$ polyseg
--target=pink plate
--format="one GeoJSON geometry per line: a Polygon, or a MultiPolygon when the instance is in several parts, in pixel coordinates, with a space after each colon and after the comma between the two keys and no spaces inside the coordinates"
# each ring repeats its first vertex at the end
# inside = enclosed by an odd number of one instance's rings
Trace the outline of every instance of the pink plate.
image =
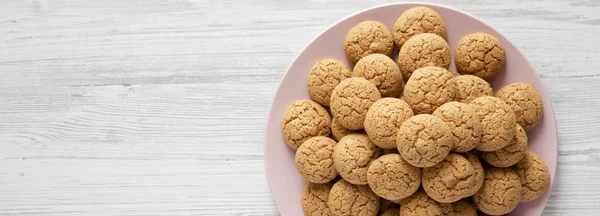
{"type": "MultiPolygon", "coordinates": [[[[412,3],[398,3],[375,7],[354,14],[334,24],[313,40],[297,57],[288,69],[282,80],[272,103],[268,118],[265,137],[265,161],[267,177],[274,200],[282,216],[303,215],[301,204],[301,195],[303,187],[306,183],[297,172],[294,161],[295,151],[291,149],[285,144],[281,134],[280,121],[287,106],[295,100],[309,99],[307,88],[307,79],[308,73],[314,63],[325,58],[333,58],[341,60],[350,65],[344,54],[343,41],[348,30],[359,22],[367,20],[373,20],[383,22],[391,30],[395,21],[402,12],[409,8],[417,6],[426,6],[434,9],[443,17],[447,26],[447,39],[453,52],[456,44],[461,37],[470,33],[483,32],[496,36],[504,46],[507,60],[505,70],[492,83],[494,91],[507,84],[515,82],[522,82],[532,84],[540,93],[544,106],[544,112],[542,120],[536,128],[528,133],[529,141],[529,150],[534,151],[547,163],[551,176],[551,182],[553,182],[557,163],[557,146],[558,142],[554,115],[548,95],[538,75],[520,51],[507,39],[494,29],[477,18],[458,10],[434,4],[412,3]]],[[[541,215],[549,196],[550,188],[543,196],[532,202],[520,204],[513,215],[535,216],[541,215]]],[[[453,62],[451,68],[455,67],[453,62]]]]}

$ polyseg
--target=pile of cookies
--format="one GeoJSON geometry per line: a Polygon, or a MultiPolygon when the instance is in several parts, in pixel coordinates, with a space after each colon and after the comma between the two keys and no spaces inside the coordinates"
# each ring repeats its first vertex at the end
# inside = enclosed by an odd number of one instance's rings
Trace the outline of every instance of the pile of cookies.
{"type": "Polygon", "coordinates": [[[514,82],[494,92],[488,82],[501,72],[505,64],[505,54],[501,42],[491,35],[480,32],[466,35],[459,40],[454,57],[457,72],[449,71],[451,52],[446,39],[446,29],[444,21],[438,13],[428,7],[414,7],[402,13],[391,31],[382,23],[375,21],[364,21],[350,29],[344,40],[346,58],[355,65],[352,69],[340,60],[324,59],[316,63],[309,72],[308,89],[311,100],[294,101],[286,110],[281,123],[282,133],[286,144],[296,151],[295,160],[298,171],[308,182],[303,191],[302,204],[305,215],[462,215],[469,216],[478,214],[499,215],[509,214],[519,203],[535,200],[547,190],[550,180],[548,168],[542,159],[528,149],[528,138],[526,132],[536,127],[542,116],[543,106],[540,96],[532,85],[514,82]],[[392,61],[392,53],[398,48],[398,62],[392,61]]]}

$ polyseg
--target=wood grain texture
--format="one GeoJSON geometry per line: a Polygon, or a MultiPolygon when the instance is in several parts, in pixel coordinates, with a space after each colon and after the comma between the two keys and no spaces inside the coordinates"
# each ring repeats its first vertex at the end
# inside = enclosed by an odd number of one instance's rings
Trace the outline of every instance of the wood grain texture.
{"type": "MultiPolygon", "coordinates": [[[[334,22],[357,11],[391,1],[285,1],[265,0],[255,1],[131,0],[124,1],[58,0],[0,0],[0,215],[278,215],[268,188],[263,165],[263,134],[268,106],[286,68],[305,45],[334,22]]],[[[441,3],[469,12],[494,26],[522,50],[542,77],[553,103],[559,132],[559,166],[551,198],[545,210],[545,215],[596,215],[600,208],[600,110],[600,60],[600,2],[595,0],[562,1],[558,0],[523,1],[519,0],[453,0],[432,2],[441,3]]]]}

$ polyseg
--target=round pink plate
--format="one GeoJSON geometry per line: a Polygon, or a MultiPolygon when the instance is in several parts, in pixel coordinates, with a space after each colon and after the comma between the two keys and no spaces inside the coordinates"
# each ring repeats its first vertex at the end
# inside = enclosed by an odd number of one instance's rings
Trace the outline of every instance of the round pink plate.
{"type": "MultiPolygon", "coordinates": [[[[544,106],[544,112],[542,120],[536,128],[528,133],[529,141],[529,150],[534,151],[547,163],[551,176],[551,182],[553,182],[557,163],[557,146],[558,142],[554,115],[548,95],[538,75],[521,52],[507,39],[497,31],[482,21],[468,14],[458,10],[434,4],[412,3],[398,3],[375,7],[354,14],[334,24],[313,40],[297,57],[289,67],[280,84],[272,103],[267,122],[265,138],[265,161],[267,177],[274,200],[282,216],[290,216],[303,215],[301,204],[301,194],[305,182],[296,170],[294,159],[295,151],[291,149],[285,144],[281,134],[280,121],[287,106],[295,100],[309,99],[307,88],[307,76],[313,64],[325,58],[333,58],[341,60],[350,65],[344,54],[343,41],[345,36],[349,29],[361,21],[370,20],[379,21],[387,25],[390,30],[400,14],[409,8],[417,6],[426,6],[435,10],[444,18],[447,28],[447,39],[453,53],[458,39],[470,33],[483,32],[496,36],[504,46],[507,60],[505,69],[500,76],[493,80],[492,85],[495,91],[508,83],[521,82],[532,84],[540,93],[544,106]]],[[[513,215],[532,216],[540,216],[549,197],[550,188],[546,193],[536,200],[531,202],[519,204],[513,215]]],[[[453,62],[451,68],[455,67],[453,62]]]]}

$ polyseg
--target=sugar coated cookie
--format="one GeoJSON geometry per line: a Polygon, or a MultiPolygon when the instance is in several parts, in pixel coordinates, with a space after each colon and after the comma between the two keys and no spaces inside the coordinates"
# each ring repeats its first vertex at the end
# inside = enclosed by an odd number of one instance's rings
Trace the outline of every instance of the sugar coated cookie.
{"type": "Polygon", "coordinates": [[[460,39],[456,47],[455,56],[455,64],[457,69],[460,74],[471,74],[487,80],[491,79],[497,76],[505,66],[505,55],[503,46],[498,39],[491,35],[484,33],[475,33],[467,35],[460,39]]]}
{"type": "Polygon", "coordinates": [[[475,173],[474,169],[470,162],[464,157],[458,154],[450,153],[439,163],[431,167],[423,168],[422,180],[423,188],[427,195],[438,202],[443,203],[450,203],[455,202],[467,196],[474,184],[475,179],[473,177],[475,173]]]}
{"type": "Polygon", "coordinates": [[[409,197],[402,200],[400,207],[400,216],[421,216],[425,215],[430,216],[445,216],[454,215],[453,207],[452,204],[446,204],[440,203],[430,198],[423,190],[419,190],[409,197]]]}
{"type": "Polygon", "coordinates": [[[412,37],[406,41],[400,50],[398,56],[398,65],[402,74],[403,79],[406,81],[410,78],[414,70],[428,66],[435,66],[447,69],[450,66],[451,56],[448,43],[441,37],[435,34],[427,33],[419,34],[412,37]]]}
{"type": "Polygon", "coordinates": [[[433,113],[433,115],[438,117],[444,121],[450,128],[453,135],[454,151],[457,152],[466,152],[475,148],[480,141],[482,133],[482,129],[480,117],[470,105],[458,102],[449,102],[436,109],[433,113]]]}
{"type": "Polygon", "coordinates": [[[522,184],[521,201],[526,202],[532,201],[540,197],[548,188],[550,184],[550,176],[549,171],[547,166],[541,158],[534,153],[528,150],[525,154],[522,160],[517,163],[516,167],[517,173],[519,176],[522,184]]]}
{"type": "Polygon", "coordinates": [[[470,75],[462,75],[454,77],[454,81],[457,87],[457,90],[455,99],[460,102],[466,103],[470,102],[476,98],[484,96],[492,96],[493,92],[491,85],[486,81],[476,76],[470,75]]]}
{"type": "Polygon", "coordinates": [[[412,76],[407,82],[404,91],[404,99],[411,107],[416,114],[429,114],[442,105],[447,102],[453,101],[457,90],[453,80],[454,76],[444,68],[430,66],[417,69],[412,76]]]}
{"type": "Polygon", "coordinates": [[[437,12],[430,8],[426,7],[414,7],[407,10],[402,13],[394,24],[392,32],[395,43],[399,50],[405,42],[410,38],[415,35],[423,33],[432,33],[440,36],[445,39],[446,37],[446,26],[441,16],[437,12]]]}
{"type": "Polygon", "coordinates": [[[474,100],[470,103],[475,109],[481,118],[482,132],[482,136],[480,144],[475,148],[480,151],[496,151],[506,146],[514,139],[516,130],[515,129],[516,120],[515,119],[515,115],[510,106],[503,101],[495,97],[489,96],[483,96],[485,97],[480,97],[474,100]]]}
{"type": "Polygon", "coordinates": [[[333,157],[334,167],[345,180],[353,184],[361,185],[365,185],[368,183],[367,178],[367,171],[373,160],[374,160],[383,154],[383,150],[379,148],[372,142],[369,139],[365,134],[350,134],[343,137],[334,148],[333,157]]]}
{"type": "Polygon", "coordinates": [[[402,100],[395,98],[382,98],[373,104],[368,111],[364,123],[364,127],[367,134],[372,141],[381,148],[392,149],[397,148],[396,143],[396,138],[398,130],[403,122],[414,115],[413,111],[407,103],[402,100]]]}
{"type": "Polygon", "coordinates": [[[364,57],[371,54],[378,53],[390,56],[392,55],[394,47],[392,34],[389,30],[383,23],[376,21],[363,21],[350,29],[344,40],[344,49],[346,57],[354,64],[364,57]]]}
{"type": "Polygon", "coordinates": [[[295,150],[305,141],[310,138],[316,136],[330,136],[331,119],[326,109],[316,102],[309,100],[300,100],[294,102],[290,105],[289,105],[284,113],[281,123],[282,134],[285,142],[289,147],[295,150]]]}
{"type": "Polygon", "coordinates": [[[332,187],[328,199],[328,203],[329,209],[332,215],[337,216],[357,215],[372,216],[377,216],[380,199],[375,193],[374,194],[368,186],[362,185],[354,185],[341,178],[332,187]]]}
{"type": "Polygon", "coordinates": [[[329,58],[320,61],[314,64],[308,76],[308,92],[312,100],[324,106],[329,106],[330,102],[330,97],[332,93],[334,88],[344,79],[351,77],[352,72],[348,66],[344,63],[338,60],[329,58]]]}
{"type": "Polygon", "coordinates": [[[373,161],[368,169],[367,176],[368,183],[371,189],[379,196],[388,200],[399,200],[408,197],[418,190],[421,182],[421,172],[420,168],[415,167],[405,162],[399,154],[386,154],[373,161]]]}
{"type": "Polygon", "coordinates": [[[363,129],[365,117],[370,106],[378,100],[382,98],[375,85],[361,77],[352,77],[344,80],[334,88],[331,98],[330,107],[333,116],[342,127],[352,130],[356,130],[363,129]]]}
{"type": "Polygon", "coordinates": [[[515,209],[521,199],[521,184],[517,172],[511,168],[499,168],[491,167],[485,170],[485,179],[482,188],[472,197],[473,201],[479,210],[490,215],[500,215],[509,213],[515,209]]]}
{"type": "Polygon", "coordinates": [[[398,150],[405,161],[414,166],[419,167],[431,167],[443,160],[450,151],[452,147],[452,134],[450,129],[446,123],[436,116],[426,114],[422,114],[411,117],[402,124],[397,135],[397,142],[398,150]]]}
{"type": "Polygon", "coordinates": [[[375,54],[371,54],[359,60],[354,67],[352,74],[355,77],[362,77],[368,80],[378,88],[382,97],[399,97],[401,94],[404,86],[402,76],[397,64],[389,56],[377,53],[375,54]]]}
{"type": "Polygon", "coordinates": [[[298,149],[295,155],[295,164],[300,174],[308,181],[314,183],[326,183],[334,179],[338,174],[333,165],[333,161],[332,156],[334,147],[337,143],[330,138],[322,136],[316,136],[318,137],[313,137],[305,141],[298,149]]]}
{"type": "Polygon", "coordinates": [[[536,127],[542,117],[543,111],[543,106],[541,98],[537,91],[532,85],[523,83],[514,83],[503,87],[496,92],[496,96],[505,102],[511,107],[515,114],[517,123],[522,126],[525,131],[528,131],[536,127]]]}
{"type": "Polygon", "coordinates": [[[302,194],[302,199],[301,203],[303,211],[305,216],[330,216],[331,214],[328,207],[327,201],[329,197],[331,186],[328,182],[327,184],[323,184],[307,183],[304,188],[302,194]]]}
{"type": "Polygon", "coordinates": [[[528,139],[525,131],[520,125],[516,124],[516,131],[515,138],[505,147],[495,151],[491,152],[482,152],[482,157],[485,161],[491,165],[498,167],[508,167],[513,165],[520,161],[523,157],[527,149],[528,145],[528,139]]]}

